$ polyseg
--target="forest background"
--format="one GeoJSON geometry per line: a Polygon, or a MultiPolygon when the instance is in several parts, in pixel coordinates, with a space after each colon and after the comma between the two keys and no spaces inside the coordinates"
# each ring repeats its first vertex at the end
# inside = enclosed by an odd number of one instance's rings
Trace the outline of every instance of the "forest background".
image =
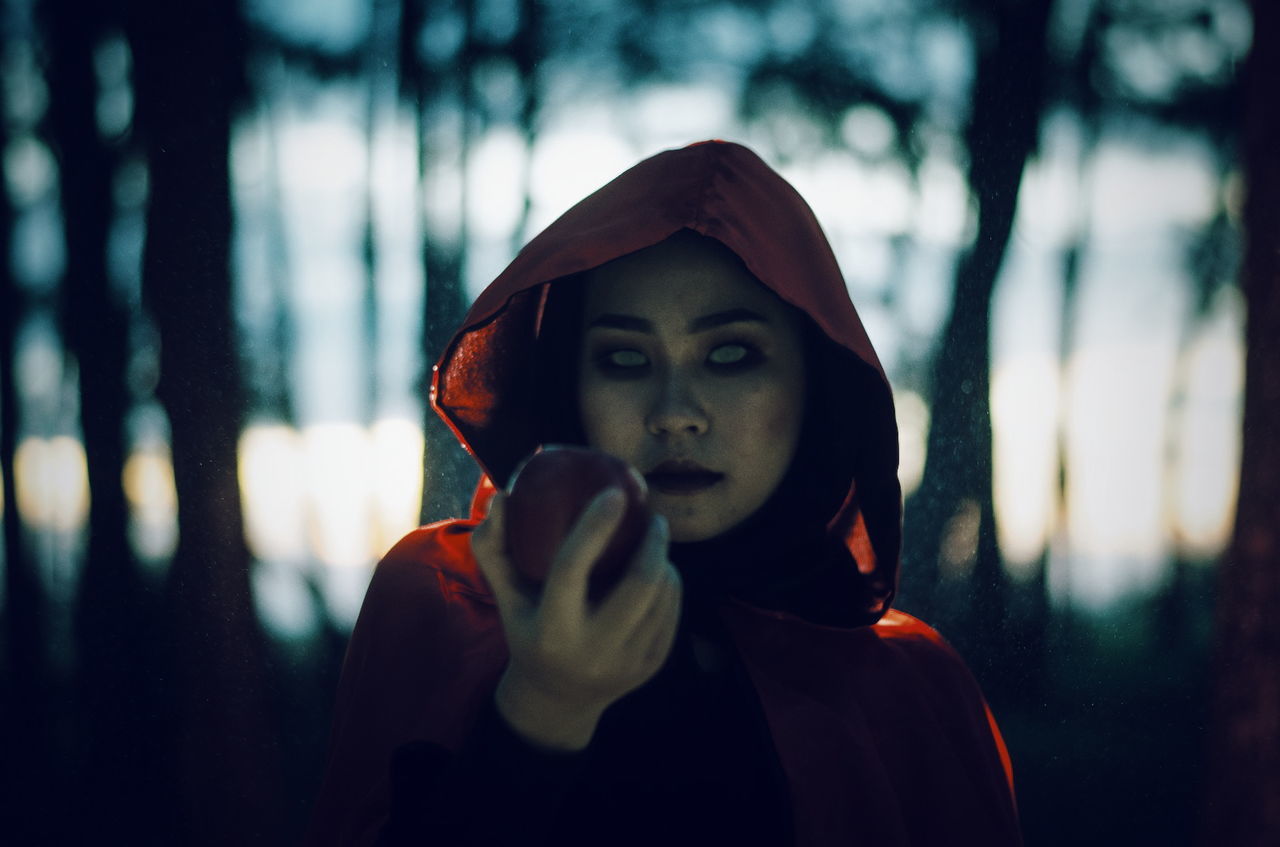
{"type": "Polygon", "coordinates": [[[1,10],[0,459],[4,474],[0,727],[0,837],[7,843],[271,844],[297,841],[319,782],[342,652],[374,561],[404,530],[464,511],[477,470],[424,403],[432,365],[473,297],[534,231],[642,156],[711,136],[747,142],[797,186],[823,222],[894,386],[902,431],[906,545],[899,606],[932,621],[970,660],[1012,749],[1027,843],[1266,844],[1280,826],[1280,634],[1263,623],[1280,601],[1280,182],[1277,164],[1280,18],[1273,4],[1240,0],[679,0],[291,0],[287,2],[6,0],[1,10]]]}

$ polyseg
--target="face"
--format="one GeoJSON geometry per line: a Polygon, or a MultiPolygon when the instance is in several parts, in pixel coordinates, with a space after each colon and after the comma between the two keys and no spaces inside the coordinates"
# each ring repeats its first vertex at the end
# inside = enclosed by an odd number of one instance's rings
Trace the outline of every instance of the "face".
{"type": "Polygon", "coordinates": [[[783,477],[796,451],[804,403],[805,381],[801,330],[793,311],[754,278],[731,252],[711,240],[683,234],[594,270],[589,277],[585,299],[583,344],[579,360],[579,407],[589,445],[624,459],[647,477],[652,508],[668,520],[673,542],[708,540],[737,525],[764,504],[783,477]]]}

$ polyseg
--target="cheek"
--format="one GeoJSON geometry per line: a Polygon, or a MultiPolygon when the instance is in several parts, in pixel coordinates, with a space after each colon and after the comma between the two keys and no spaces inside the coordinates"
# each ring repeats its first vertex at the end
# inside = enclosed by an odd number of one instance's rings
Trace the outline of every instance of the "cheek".
{"type": "Polygon", "coordinates": [[[764,420],[764,424],[767,436],[776,443],[788,439],[796,428],[796,418],[799,413],[797,409],[790,407],[786,402],[771,404],[764,420]]]}
{"type": "Polygon", "coordinates": [[[579,411],[584,433],[591,446],[598,446],[599,434],[607,428],[607,421],[603,413],[605,408],[589,391],[584,391],[579,397],[579,411]]]}
{"type": "Polygon", "coordinates": [[[754,415],[746,419],[757,421],[753,439],[758,444],[756,449],[768,457],[766,464],[772,473],[781,473],[789,466],[798,445],[801,425],[804,414],[804,392],[791,381],[772,384],[769,389],[754,399],[754,415]]]}
{"type": "Polygon", "coordinates": [[[628,405],[626,392],[611,391],[607,388],[589,380],[580,382],[579,408],[582,424],[589,446],[615,453],[626,437],[626,422],[635,415],[628,405]]]}
{"type": "Polygon", "coordinates": [[[790,448],[798,437],[799,423],[803,413],[802,404],[803,398],[792,391],[782,390],[776,385],[770,385],[752,393],[735,404],[735,411],[727,417],[732,420],[745,446],[749,445],[753,453],[777,459],[785,463],[790,457],[790,448]]]}
{"type": "Polygon", "coordinates": [[[799,433],[799,425],[804,413],[804,392],[802,384],[788,374],[786,378],[770,379],[753,392],[749,402],[752,407],[753,418],[760,422],[759,430],[776,444],[792,439],[799,433]]]}
{"type": "Polygon", "coordinates": [[[807,394],[810,388],[803,366],[803,358],[797,350],[791,367],[778,387],[779,402],[775,405],[774,413],[771,417],[775,435],[779,440],[790,444],[793,448],[799,437],[808,399],[807,394]]]}

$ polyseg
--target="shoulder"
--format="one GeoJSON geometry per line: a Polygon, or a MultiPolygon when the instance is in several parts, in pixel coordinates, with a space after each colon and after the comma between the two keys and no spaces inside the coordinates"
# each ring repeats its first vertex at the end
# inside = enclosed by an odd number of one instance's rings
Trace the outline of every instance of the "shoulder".
{"type": "Polygon", "coordinates": [[[944,687],[950,691],[975,697],[978,704],[983,703],[979,686],[963,659],[941,634],[923,621],[905,612],[891,610],[871,628],[881,645],[889,649],[934,687],[944,687]]]}
{"type": "Polygon", "coordinates": [[[372,599],[386,597],[402,600],[427,595],[438,595],[445,599],[463,596],[472,599],[491,602],[492,595],[479,570],[471,551],[470,538],[477,521],[452,519],[417,528],[400,539],[385,555],[374,570],[366,597],[366,604],[372,599]]]}
{"type": "MultiPolygon", "coordinates": [[[[383,698],[389,691],[396,704],[413,704],[420,713],[433,687],[464,672],[459,664],[466,649],[477,662],[476,673],[490,665],[477,659],[481,654],[498,662],[503,647],[496,607],[471,554],[469,542],[471,523],[451,519],[416,529],[397,542],[374,569],[345,657],[339,707],[346,696],[383,698]]],[[[372,710],[381,713],[398,709],[399,705],[380,703],[372,710]]],[[[400,722],[408,725],[411,716],[405,714],[400,722]]]]}
{"type": "Polygon", "coordinates": [[[772,669],[787,668],[805,678],[809,667],[840,668],[876,690],[915,691],[939,707],[965,703],[968,711],[984,709],[984,701],[978,684],[961,657],[933,627],[906,613],[890,609],[875,625],[846,628],[813,624],[787,614],[771,612],[736,603],[726,608],[740,647],[754,660],[772,669]]]}
{"type": "Polygon", "coordinates": [[[447,520],[417,528],[398,541],[375,566],[349,643],[348,662],[357,661],[364,654],[386,644],[419,644],[425,650],[444,647],[463,629],[474,630],[490,617],[486,612],[494,603],[491,592],[480,574],[470,547],[470,537],[475,521],[447,520]],[[469,612],[478,608],[483,612],[478,616],[469,612]]]}
{"type": "Polygon", "coordinates": [[[492,689],[506,656],[495,607],[470,552],[470,533],[476,522],[451,519],[415,529],[396,543],[375,568],[346,651],[334,709],[329,761],[312,825],[312,833],[344,832],[343,843],[355,839],[354,832],[374,832],[385,818],[390,792],[386,780],[393,751],[409,741],[422,740],[456,750],[480,701],[492,689]]]}
{"type": "Polygon", "coordinates": [[[993,767],[998,766],[1003,775],[1012,799],[1014,789],[1011,759],[999,728],[976,679],[957,651],[934,628],[907,613],[892,610],[872,628],[882,643],[895,651],[925,687],[935,695],[934,706],[945,723],[957,722],[977,737],[990,740],[990,744],[980,743],[985,754],[995,756],[993,767]]]}
{"type": "Polygon", "coordinates": [[[959,656],[956,652],[936,630],[921,620],[909,614],[892,608],[870,629],[882,641],[908,649],[916,649],[926,653],[946,654],[959,662],[959,656]]]}
{"type": "Polygon", "coordinates": [[[725,606],[726,619],[767,711],[775,711],[774,726],[791,727],[797,709],[804,709],[806,726],[817,727],[823,718],[810,710],[815,702],[827,706],[825,714],[856,715],[854,734],[870,732],[871,744],[881,749],[886,762],[953,762],[962,766],[965,780],[990,787],[1007,802],[1012,796],[1012,771],[1008,753],[979,685],[962,658],[933,627],[908,614],[891,610],[875,625],[841,628],[812,624],[785,614],[768,612],[738,603],[725,606]]]}

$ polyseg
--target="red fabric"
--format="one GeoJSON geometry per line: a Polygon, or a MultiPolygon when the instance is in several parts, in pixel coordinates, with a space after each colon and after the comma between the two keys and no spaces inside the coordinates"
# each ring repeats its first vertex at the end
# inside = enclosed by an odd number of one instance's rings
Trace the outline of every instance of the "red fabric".
{"type": "Polygon", "coordinates": [[[329,763],[308,843],[371,843],[388,810],[388,762],[394,748],[418,738],[457,750],[508,657],[495,605],[470,552],[469,537],[496,482],[504,484],[517,461],[535,448],[533,350],[545,284],[656,243],[685,227],[719,240],[736,252],[763,283],[807,314],[872,376],[859,407],[873,423],[844,503],[827,525],[844,539],[874,600],[863,627],[831,628],[733,601],[720,610],[760,698],[790,790],[799,847],[857,844],[1019,844],[1008,755],[980,692],[965,665],[930,627],[889,608],[898,569],[902,501],[896,478],[897,444],[890,391],[820,226],[800,196],[753,153],[738,145],[710,141],[647,159],[574,207],[530,243],[475,302],[436,367],[430,400],[485,472],[468,518],[420,528],[397,544],[376,569],[346,656],[338,697],[329,763]]]}

